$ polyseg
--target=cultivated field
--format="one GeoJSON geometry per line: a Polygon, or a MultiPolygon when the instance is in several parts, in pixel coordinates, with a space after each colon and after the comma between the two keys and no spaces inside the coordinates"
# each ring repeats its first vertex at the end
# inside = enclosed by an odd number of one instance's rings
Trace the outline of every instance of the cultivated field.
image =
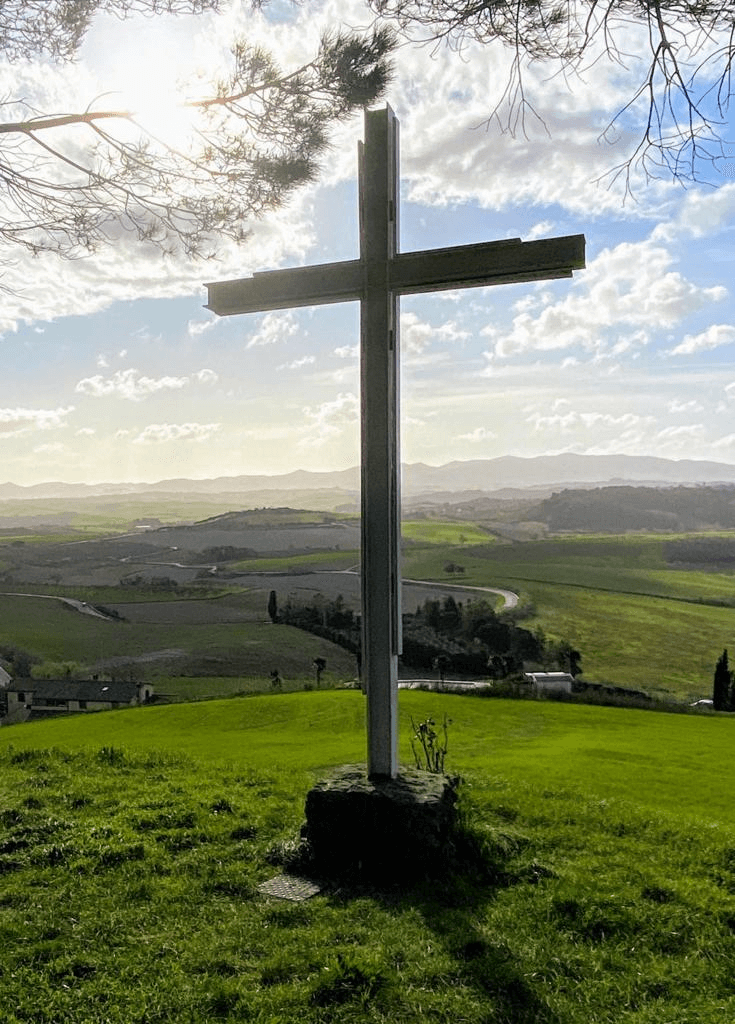
{"type": "MultiPolygon", "coordinates": [[[[326,656],[335,684],[354,678],[354,659],[330,644],[315,651],[313,638],[272,629],[265,620],[268,595],[273,588],[281,605],[289,598],[306,603],[334,600],[339,594],[356,609],[359,603],[359,527],[354,517],[326,513],[270,509],[222,513],[201,523],[153,528],[130,530],[130,523],[149,506],[129,500],[119,513],[117,534],[69,542],[54,534],[33,534],[10,528],[0,539],[0,588],[6,595],[22,593],[57,594],[111,607],[127,622],[96,622],[46,602],[0,596],[5,641],[25,648],[46,663],[71,663],[81,670],[105,671],[127,658],[151,679],[166,678],[167,693],[196,694],[195,677],[231,680],[209,685],[204,695],[238,692],[260,686],[275,666],[291,680],[308,680],[312,658],[326,656]]],[[[423,519],[403,523],[404,577],[435,584],[436,590],[407,583],[403,596],[404,612],[412,612],[430,596],[478,600],[477,587],[500,587],[520,594],[525,628],[542,629],[550,638],[567,639],[581,651],[584,678],[691,701],[710,694],[714,661],[735,636],[735,577],[732,564],[687,565],[668,561],[673,534],[585,535],[517,541],[497,537],[481,524],[423,519]]],[[[96,529],[103,514],[112,521],[112,508],[92,508],[88,522],[77,511],[74,529],[96,529]]],[[[706,534],[727,540],[729,533],[706,534]]]]}

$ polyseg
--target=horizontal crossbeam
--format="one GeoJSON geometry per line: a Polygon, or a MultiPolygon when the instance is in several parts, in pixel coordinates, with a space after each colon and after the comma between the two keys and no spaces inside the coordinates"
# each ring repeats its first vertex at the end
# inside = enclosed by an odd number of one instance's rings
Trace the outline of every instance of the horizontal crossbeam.
{"type": "Polygon", "coordinates": [[[403,294],[452,289],[454,287],[478,287],[519,282],[571,277],[573,270],[583,268],[585,264],[585,239],[583,234],[526,242],[513,239],[400,254],[396,255],[391,262],[389,273],[390,286],[395,292],[403,294]]]}
{"type": "Polygon", "coordinates": [[[261,272],[247,278],[207,284],[208,296],[207,308],[221,316],[325,304],[356,300],[361,297],[363,289],[362,265],[360,259],[291,269],[261,272]]]}
{"type": "MultiPolygon", "coordinates": [[[[395,294],[404,294],[511,283],[571,277],[574,270],[585,266],[585,240],[583,234],[526,242],[512,239],[398,254],[388,261],[388,286],[395,294]]],[[[248,278],[207,284],[208,296],[207,308],[221,316],[358,300],[364,296],[366,273],[362,261],[354,260],[306,267],[258,273],[248,278]]]]}

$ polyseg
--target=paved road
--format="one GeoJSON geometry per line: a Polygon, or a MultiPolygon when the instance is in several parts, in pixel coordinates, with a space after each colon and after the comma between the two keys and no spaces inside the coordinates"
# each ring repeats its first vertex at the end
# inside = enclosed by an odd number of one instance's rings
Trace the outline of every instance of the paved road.
{"type": "Polygon", "coordinates": [[[0,596],[15,596],[54,600],[58,601],[68,606],[81,613],[111,621],[113,617],[105,614],[86,602],[70,598],[51,595],[44,595],[24,593],[8,592],[0,592],[0,596]]]}
{"type": "MultiPolygon", "coordinates": [[[[243,574],[237,578],[241,580],[249,576],[281,580],[281,585],[295,591],[307,591],[318,593],[325,589],[326,577],[330,580],[341,577],[349,581],[350,599],[359,601],[359,567],[354,566],[343,570],[323,570],[293,574],[279,571],[243,574]]],[[[491,594],[503,597],[505,609],[515,608],[519,602],[519,595],[506,589],[433,581],[425,581],[402,578],[404,611],[419,598],[422,590],[430,589],[445,595],[454,592],[471,596],[475,594],[491,594]]]]}
{"type": "Polygon", "coordinates": [[[502,596],[505,602],[504,607],[508,609],[516,607],[519,602],[519,596],[513,592],[504,589],[489,587],[482,587],[457,584],[450,584],[435,582],[431,582],[407,579],[403,579],[402,583],[417,586],[438,589],[443,592],[447,590],[454,590],[462,592],[472,592],[491,593],[497,595],[502,596]]]}

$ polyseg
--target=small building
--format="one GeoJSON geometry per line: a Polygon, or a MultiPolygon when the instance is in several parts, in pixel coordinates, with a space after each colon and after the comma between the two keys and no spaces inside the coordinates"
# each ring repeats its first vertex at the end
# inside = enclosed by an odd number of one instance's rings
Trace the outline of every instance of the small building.
{"type": "Polygon", "coordinates": [[[9,724],[73,713],[81,713],[116,709],[149,703],[153,696],[153,687],[149,684],[137,682],[105,682],[97,680],[47,680],[26,679],[13,681],[5,688],[6,710],[1,723],[9,724]]]}
{"type": "Polygon", "coordinates": [[[528,672],[524,674],[525,680],[530,683],[533,687],[540,691],[553,692],[561,692],[571,694],[573,690],[574,679],[571,674],[563,672],[528,672]]]}

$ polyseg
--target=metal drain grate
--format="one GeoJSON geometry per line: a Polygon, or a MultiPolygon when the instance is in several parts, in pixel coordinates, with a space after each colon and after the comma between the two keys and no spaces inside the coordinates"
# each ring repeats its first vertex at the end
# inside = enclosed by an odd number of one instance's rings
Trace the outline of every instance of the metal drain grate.
{"type": "Polygon", "coordinates": [[[260,884],[257,888],[262,894],[293,901],[303,901],[315,895],[321,891],[322,887],[306,879],[291,875],[282,874],[260,884]]]}

